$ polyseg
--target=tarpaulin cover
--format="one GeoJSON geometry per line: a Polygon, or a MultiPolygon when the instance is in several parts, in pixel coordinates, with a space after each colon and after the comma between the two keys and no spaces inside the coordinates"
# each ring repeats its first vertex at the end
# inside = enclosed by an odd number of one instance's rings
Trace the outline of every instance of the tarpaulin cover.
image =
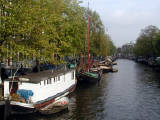
{"type": "Polygon", "coordinates": [[[18,91],[17,89],[17,94],[21,96],[23,98],[27,100],[30,96],[33,96],[33,94],[32,90],[19,89],[18,91]]]}
{"type": "Polygon", "coordinates": [[[76,68],[75,67],[75,65],[70,63],[67,63],[67,67],[70,69],[76,68]]]}
{"type": "Polygon", "coordinates": [[[76,68],[75,67],[75,65],[74,64],[70,64],[70,69],[76,68]]]}
{"type": "Polygon", "coordinates": [[[85,74],[93,77],[98,78],[98,74],[89,72],[85,72],[85,74]]]}

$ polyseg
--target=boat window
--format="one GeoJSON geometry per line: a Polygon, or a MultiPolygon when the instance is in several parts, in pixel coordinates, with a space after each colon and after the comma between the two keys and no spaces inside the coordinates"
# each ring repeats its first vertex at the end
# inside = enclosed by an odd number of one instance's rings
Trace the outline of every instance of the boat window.
{"type": "Polygon", "coordinates": [[[49,81],[50,79],[50,84],[52,84],[52,81],[50,77],[49,81]]]}
{"type": "Polygon", "coordinates": [[[72,72],[72,79],[74,79],[74,72],[72,72]]]}
{"type": "Polygon", "coordinates": [[[43,81],[40,81],[40,85],[43,85],[43,81]]]}

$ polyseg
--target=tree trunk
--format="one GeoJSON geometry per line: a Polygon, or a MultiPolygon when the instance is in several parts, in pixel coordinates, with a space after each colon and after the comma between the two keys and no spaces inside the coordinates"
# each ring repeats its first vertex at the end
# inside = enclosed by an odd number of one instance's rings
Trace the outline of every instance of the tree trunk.
{"type": "Polygon", "coordinates": [[[36,60],[37,70],[39,73],[40,71],[40,63],[38,59],[36,60]]]}

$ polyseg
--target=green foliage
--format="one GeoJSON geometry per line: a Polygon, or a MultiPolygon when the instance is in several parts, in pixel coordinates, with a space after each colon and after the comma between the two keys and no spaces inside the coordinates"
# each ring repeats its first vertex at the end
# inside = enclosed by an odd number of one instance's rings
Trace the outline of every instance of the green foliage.
{"type": "Polygon", "coordinates": [[[108,52],[109,50],[108,54],[109,56],[113,55],[116,51],[116,48],[111,40],[109,40],[109,45],[108,52]]]}
{"type": "Polygon", "coordinates": [[[87,25],[88,23],[88,15],[89,17],[90,27],[89,32],[90,30],[90,48],[91,54],[93,54],[95,56],[100,56],[100,55],[104,56],[108,55],[112,55],[114,54],[116,49],[108,34],[106,34],[104,29],[105,29],[103,24],[98,13],[96,11],[92,11],[87,9],[86,8],[84,14],[86,21],[87,25]]]}
{"type": "MultiPolygon", "coordinates": [[[[50,62],[54,64],[61,62],[64,56],[68,56],[77,55],[84,51],[84,48],[87,44],[86,40],[87,32],[87,19],[88,11],[80,6],[78,0],[17,0],[11,1],[5,0],[0,0],[0,59],[7,58],[12,58],[14,61],[18,61],[17,55],[21,56],[19,60],[31,59],[35,56],[38,61],[46,62],[50,62]]],[[[104,27],[98,13],[90,11],[89,11],[91,22],[90,21],[91,30],[90,28],[91,36],[91,53],[97,55],[106,55],[107,49],[111,55],[113,53],[115,48],[108,35],[106,35],[104,31],[104,27]]]]}
{"type": "Polygon", "coordinates": [[[155,38],[154,47],[155,52],[157,56],[160,56],[160,34],[157,34],[155,38]]]}
{"type": "Polygon", "coordinates": [[[134,49],[135,54],[138,56],[143,56],[147,57],[156,56],[159,54],[159,47],[160,43],[159,45],[160,35],[160,30],[156,27],[151,25],[149,26],[148,26],[143,30],[142,31],[136,42],[134,49]]]}

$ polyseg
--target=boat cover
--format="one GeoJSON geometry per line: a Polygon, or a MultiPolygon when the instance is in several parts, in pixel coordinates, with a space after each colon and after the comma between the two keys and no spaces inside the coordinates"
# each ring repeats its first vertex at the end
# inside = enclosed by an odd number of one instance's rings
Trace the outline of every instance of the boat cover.
{"type": "Polygon", "coordinates": [[[75,65],[74,64],[70,64],[70,69],[76,68],[75,67],[75,65]]]}
{"type": "Polygon", "coordinates": [[[97,73],[85,72],[85,74],[95,78],[98,78],[98,74],[97,73]]]}
{"type": "Polygon", "coordinates": [[[76,68],[75,67],[75,65],[70,63],[67,63],[67,67],[70,69],[76,68]]]}
{"type": "Polygon", "coordinates": [[[26,100],[28,100],[30,96],[33,96],[33,94],[32,90],[19,89],[18,91],[17,89],[17,94],[19,95],[26,100]]]}

